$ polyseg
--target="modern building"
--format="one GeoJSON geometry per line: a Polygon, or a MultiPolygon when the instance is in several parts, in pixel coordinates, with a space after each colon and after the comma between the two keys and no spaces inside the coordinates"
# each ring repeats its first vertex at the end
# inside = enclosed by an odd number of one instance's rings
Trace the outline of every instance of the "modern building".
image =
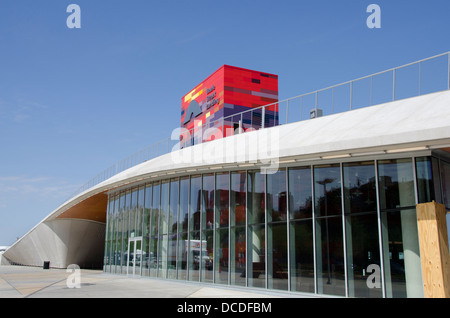
{"type": "MultiPolygon", "coordinates": [[[[423,228],[421,205],[435,201],[446,209],[450,209],[450,53],[441,55],[287,100],[256,107],[215,119],[226,123],[231,117],[248,118],[257,110],[260,122],[240,120],[229,135],[216,126],[219,138],[208,138],[207,128],[195,132],[194,143],[187,146],[177,139],[165,154],[151,157],[146,151],[107,170],[75,196],[64,203],[3,254],[12,263],[40,266],[47,260],[54,267],[64,268],[73,263],[83,266],[102,266],[105,272],[125,275],[177,280],[342,297],[424,297],[429,295],[425,245],[432,235],[423,228]],[[440,68],[446,75],[442,88],[430,92],[422,81],[427,61],[444,60],[440,68]],[[419,68],[419,93],[402,97],[399,80],[404,69],[414,66],[419,68]],[[378,90],[391,96],[379,103],[376,91],[378,76],[390,75],[391,86],[378,90]],[[356,86],[369,82],[369,104],[360,106],[356,86]],[[342,111],[338,93],[341,88],[349,93],[346,111],[342,111]],[[277,125],[264,125],[275,118],[280,121],[277,125]],[[265,113],[272,117],[266,122],[265,113]]],[[[203,88],[203,99],[212,93],[211,87],[221,91],[223,86],[206,84],[196,88],[183,98],[181,125],[189,123],[185,117],[193,100],[202,105],[193,95],[203,88]]],[[[445,237],[440,254],[444,259],[449,253],[445,218],[437,220],[445,237]]],[[[445,266],[441,270],[446,281],[450,273],[445,266]]],[[[205,116],[205,107],[198,116],[205,116]]],[[[258,92],[257,87],[248,90],[258,92]]]]}

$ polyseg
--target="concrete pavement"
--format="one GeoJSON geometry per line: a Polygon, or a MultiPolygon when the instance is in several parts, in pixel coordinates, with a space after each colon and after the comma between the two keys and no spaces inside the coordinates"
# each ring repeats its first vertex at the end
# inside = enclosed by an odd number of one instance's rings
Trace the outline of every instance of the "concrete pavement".
{"type": "Polygon", "coordinates": [[[68,272],[64,269],[44,269],[36,267],[12,266],[1,265],[0,270],[0,298],[259,298],[316,298],[312,296],[286,292],[282,293],[273,291],[237,288],[226,286],[209,285],[189,282],[146,278],[134,278],[106,273],[98,270],[80,270],[79,280],[75,279],[75,271],[68,272]]]}

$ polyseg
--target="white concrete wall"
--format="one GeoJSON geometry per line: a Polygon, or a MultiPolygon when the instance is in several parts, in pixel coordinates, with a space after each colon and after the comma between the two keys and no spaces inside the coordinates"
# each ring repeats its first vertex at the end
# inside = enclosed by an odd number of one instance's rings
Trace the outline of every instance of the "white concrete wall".
{"type": "Polygon", "coordinates": [[[56,219],[51,221],[41,223],[11,249],[7,250],[3,255],[11,262],[27,265],[36,266],[42,266],[45,261],[50,261],[50,267],[61,268],[66,268],[71,264],[77,264],[82,267],[90,267],[94,264],[101,264],[103,260],[103,251],[105,239],[105,224],[86,220],[74,219],[56,219]]]}

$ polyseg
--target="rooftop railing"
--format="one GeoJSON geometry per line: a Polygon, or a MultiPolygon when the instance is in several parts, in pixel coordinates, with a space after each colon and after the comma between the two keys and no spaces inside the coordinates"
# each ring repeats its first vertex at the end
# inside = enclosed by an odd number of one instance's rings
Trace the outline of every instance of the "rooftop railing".
{"type": "Polygon", "coordinates": [[[301,95],[241,112],[218,120],[205,123],[194,121],[194,128],[190,129],[175,128],[170,138],[166,138],[119,161],[97,175],[72,194],[67,200],[123,171],[149,160],[176,150],[212,140],[250,131],[301,121],[394,101],[441,91],[450,90],[450,51],[438,55],[359,78],[301,95]]]}

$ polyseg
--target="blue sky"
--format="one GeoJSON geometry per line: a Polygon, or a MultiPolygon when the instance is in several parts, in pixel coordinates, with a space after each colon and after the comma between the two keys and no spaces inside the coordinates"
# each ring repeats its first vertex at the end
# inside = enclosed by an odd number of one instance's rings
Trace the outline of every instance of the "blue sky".
{"type": "Polygon", "coordinates": [[[304,1],[296,0],[231,0],[223,1],[183,0],[161,1],[139,0],[69,0],[1,0],[0,6],[0,245],[9,245],[23,235],[58,206],[75,190],[98,173],[118,161],[170,135],[179,122],[181,97],[221,65],[226,64],[278,74],[280,100],[442,53],[449,50],[450,4],[448,0],[415,1],[397,0],[393,1],[329,0],[304,1]],[[66,7],[73,2],[81,7],[81,29],[68,29],[66,7]],[[381,7],[381,29],[368,29],[366,7],[373,2],[381,7]]]}

